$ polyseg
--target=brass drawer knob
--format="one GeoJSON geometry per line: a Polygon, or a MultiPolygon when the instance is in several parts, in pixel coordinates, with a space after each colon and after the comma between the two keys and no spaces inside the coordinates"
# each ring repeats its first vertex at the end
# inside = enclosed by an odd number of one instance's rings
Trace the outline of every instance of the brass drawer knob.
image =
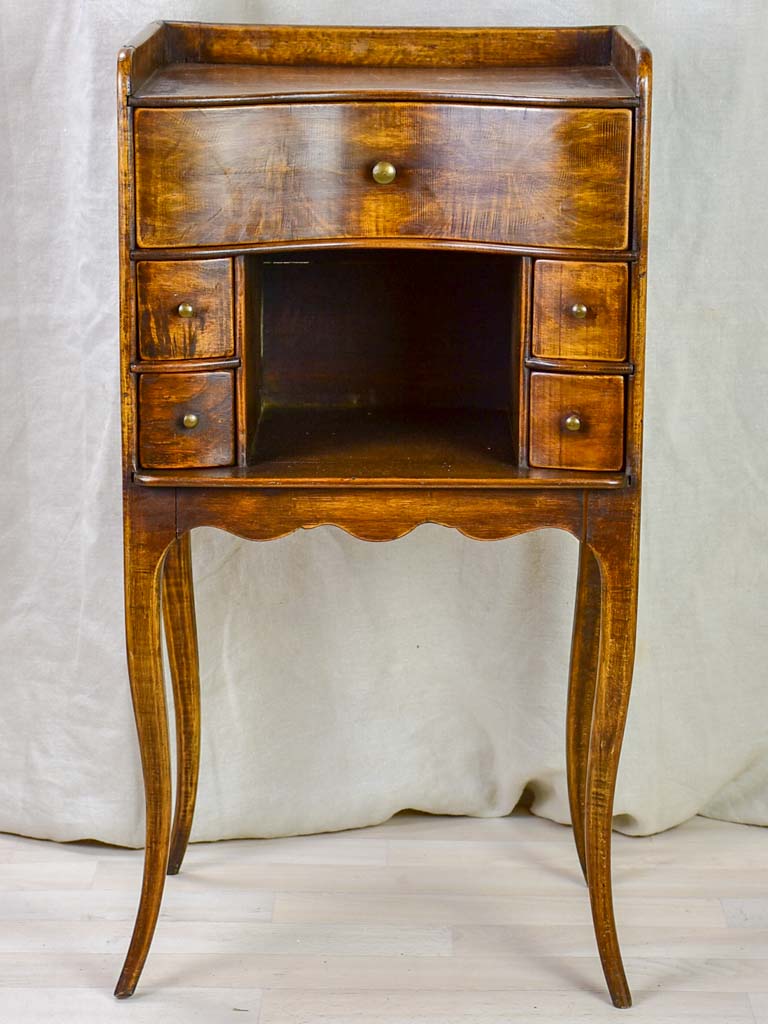
{"type": "Polygon", "coordinates": [[[567,431],[573,432],[577,432],[581,430],[582,426],[582,420],[577,414],[571,413],[564,418],[563,425],[567,431]]]}
{"type": "Polygon", "coordinates": [[[374,166],[372,170],[373,179],[379,184],[384,185],[390,184],[395,179],[397,171],[394,165],[388,161],[379,161],[374,166]]]}
{"type": "Polygon", "coordinates": [[[584,303],[578,302],[571,305],[570,312],[573,317],[577,319],[585,319],[588,312],[588,308],[584,303]]]}
{"type": "Polygon", "coordinates": [[[194,306],[187,302],[183,302],[178,305],[177,310],[178,315],[183,318],[192,318],[195,314],[194,306]]]}
{"type": "Polygon", "coordinates": [[[197,414],[193,413],[186,413],[183,417],[182,423],[185,429],[193,429],[197,427],[199,422],[199,418],[197,414]]]}

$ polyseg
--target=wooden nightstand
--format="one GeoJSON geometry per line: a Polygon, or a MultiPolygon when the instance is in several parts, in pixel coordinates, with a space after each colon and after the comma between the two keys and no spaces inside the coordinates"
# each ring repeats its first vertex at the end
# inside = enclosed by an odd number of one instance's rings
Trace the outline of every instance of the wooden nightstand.
{"type": "Polygon", "coordinates": [[[144,883],[134,934],[115,994],[128,997],[137,985],[159,912],[165,874],[180,870],[195,804],[199,751],[199,688],[189,531],[211,525],[257,541],[329,523],[367,540],[396,539],[423,522],[441,523],[481,540],[548,527],[567,530],[581,541],[567,717],[568,778],[576,847],[588,884],[601,960],[614,1004],[630,1005],[612,910],[610,852],[613,793],[632,676],[637,593],[651,61],[648,52],[625,28],[420,29],[245,26],[159,23],[119,55],[121,315],[126,621],[128,660],[146,789],[147,827],[144,883]],[[161,664],[161,591],[177,722],[177,800],[171,821],[171,764],[161,664]]]}

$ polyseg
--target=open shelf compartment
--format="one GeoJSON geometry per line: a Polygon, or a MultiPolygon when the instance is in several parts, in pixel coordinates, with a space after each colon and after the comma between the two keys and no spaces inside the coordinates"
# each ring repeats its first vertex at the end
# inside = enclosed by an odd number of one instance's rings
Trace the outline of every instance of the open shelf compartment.
{"type": "Polygon", "coordinates": [[[253,427],[247,440],[247,465],[256,471],[281,478],[366,479],[481,479],[507,476],[519,463],[513,425],[519,409],[513,370],[517,360],[516,308],[519,302],[521,259],[505,255],[399,250],[357,250],[338,252],[295,252],[288,256],[249,257],[255,286],[251,319],[257,333],[246,386],[253,427]]]}

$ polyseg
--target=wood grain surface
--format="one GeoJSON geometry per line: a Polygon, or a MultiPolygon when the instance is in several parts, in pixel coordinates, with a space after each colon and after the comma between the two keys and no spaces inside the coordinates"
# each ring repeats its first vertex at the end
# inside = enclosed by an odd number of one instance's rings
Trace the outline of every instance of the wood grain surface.
{"type": "Polygon", "coordinates": [[[544,528],[560,528],[577,537],[583,537],[585,500],[584,493],[574,488],[543,489],[533,486],[512,494],[506,489],[465,488],[455,484],[451,489],[377,487],[360,489],[338,488],[279,489],[266,487],[230,489],[213,487],[179,488],[177,492],[177,530],[181,533],[200,526],[213,526],[249,540],[275,539],[301,529],[333,524],[361,540],[386,541],[402,537],[424,523],[433,523],[450,527],[478,540],[495,540],[544,528]]]}
{"type": "Polygon", "coordinates": [[[136,270],[139,311],[139,355],[144,359],[226,358],[233,355],[232,303],[233,295],[231,259],[214,259],[191,261],[138,262],[136,270]],[[193,307],[193,316],[186,317],[179,314],[178,308],[183,303],[193,307]]]}
{"type": "Polygon", "coordinates": [[[537,260],[534,271],[534,304],[532,350],[535,356],[583,360],[621,360],[626,357],[627,348],[628,266],[623,264],[537,260]],[[573,305],[586,305],[586,316],[579,318],[572,313],[573,305]]]}
{"type": "Polygon", "coordinates": [[[336,103],[200,109],[139,109],[134,113],[138,244],[144,247],[236,244],[269,240],[410,236],[620,250],[628,243],[629,172],[632,114],[625,110],[522,108],[449,104],[389,103],[336,103]],[[371,168],[382,159],[396,166],[398,175],[389,186],[374,183],[371,168]]]}
{"type": "Polygon", "coordinates": [[[199,64],[179,63],[159,68],[132,97],[132,105],[158,107],[191,106],[207,103],[218,105],[245,105],[256,101],[260,103],[340,100],[421,100],[540,104],[550,106],[634,106],[637,102],[634,90],[612,65],[576,65],[567,67],[439,68],[349,66],[343,67],[303,67],[242,64],[199,64]]]}
{"type": "MultiPolygon", "coordinates": [[[[122,398],[127,648],[147,801],[147,843],[141,903],[116,994],[131,995],[142,970],[159,912],[165,871],[178,869],[191,826],[200,734],[189,530],[208,525],[257,541],[331,523],[366,541],[391,540],[429,521],[487,541],[545,527],[566,530],[582,543],[574,632],[567,734],[569,786],[578,855],[586,874],[599,955],[613,1003],[626,1008],[631,999],[618,945],[611,886],[611,831],[614,789],[632,676],[638,567],[651,59],[647,49],[625,28],[451,29],[207,25],[157,22],[118,57],[122,398]],[[171,850],[170,765],[159,636],[163,585],[180,744],[179,797],[171,850]],[[202,295],[219,274],[233,304],[209,311],[194,335],[175,332],[168,304],[179,284],[202,295]],[[290,271],[270,271],[263,250],[304,257],[303,249],[346,246],[357,251],[345,275],[334,278],[331,262],[289,287],[290,271]],[[485,282],[463,262],[442,276],[434,253],[421,253],[427,273],[402,259],[398,248],[484,249],[485,282]],[[370,172],[379,160],[392,161],[397,173],[391,185],[375,185],[370,172]],[[592,314],[576,330],[566,316],[571,293],[592,314]],[[366,248],[382,250],[383,283],[363,267],[366,248]],[[193,431],[180,425],[187,411],[201,417],[193,431]],[[564,430],[568,413],[579,414],[581,430],[564,430]],[[208,260],[227,270],[201,272],[208,260]]],[[[471,952],[490,946],[490,935],[457,935],[455,948],[471,952]]],[[[494,988],[494,973],[479,972],[474,957],[471,988],[494,988]]],[[[432,963],[445,958],[444,936],[427,936],[432,963]]],[[[377,936],[370,949],[393,949],[389,938],[377,936]]],[[[328,884],[302,872],[302,887],[328,884]]],[[[336,939],[359,952],[360,936],[336,939]]],[[[548,956],[559,940],[547,932],[548,956]]]]}
{"type": "Polygon", "coordinates": [[[188,533],[177,539],[167,550],[162,581],[162,611],[174,701],[175,727],[176,775],[175,807],[170,842],[167,873],[173,875],[179,872],[187,848],[193,820],[197,791],[200,754],[200,693],[199,662],[190,537],[188,533]]]}
{"type": "Polygon", "coordinates": [[[166,22],[164,26],[166,59],[206,63],[243,63],[263,65],[379,66],[440,68],[446,66],[471,68],[588,65],[609,65],[616,28],[609,26],[595,26],[556,28],[363,26],[283,25],[254,25],[166,22]]]}
{"type": "Polygon", "coordinates": [[[232,372],[221,371],[209,373],[142,374],[139,379],[139,463],[147,467],[185,467],[230,465],[234,460],[234,380],[232,372]],[[186,413],[197,414],[199,422],[192,430],[182,425],[186,413]]]}
{"type": "Polygon", "coordinates": [[[532,466],[589,470],[619,470],[624,460],[624,381],[622,377],[551,374],[534,372],[530,378],[530,441],[529,458],[532,466]],[[565,429],[565,418],[572,414],[578,415],[582,427],[576,432],[565,429]]]}

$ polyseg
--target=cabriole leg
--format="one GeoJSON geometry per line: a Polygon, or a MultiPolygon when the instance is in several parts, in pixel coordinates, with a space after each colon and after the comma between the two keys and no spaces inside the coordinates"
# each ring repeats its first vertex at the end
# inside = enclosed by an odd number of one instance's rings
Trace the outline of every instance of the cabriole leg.
{"type": "Polygon", "coordinates": [[[152,491],[132,487],[125,494],[124,523],[126,643],[130,682],[143,772],[146,808],[146,839],[143,882],[139,907],[132,937],[115,995],[123,999],[133,993],[144,965],[159,914],[169,853],[171,797],[170,752],[161,653],[160,616],[160,586],[166,550],[175,539],[175,499],[172,491],[152,491]]]}
{"type": "Polygon", "coordinates": [[[174,697],[176,732],[176,801],[167,874],[178,874],[187,848],[193,820],[198,783],[200,748],[200,698],[199,663],[192,570],[190,534],[186,533],[168,549],[163,577],[163,615],[174,697]]]}
{"type": "Polygon", "coordinates": [[[631,996],[623,967],[614,918],[611,876],[611,841],[613,806],[618,765],[628,706],[632,678],[636,630],[639,530],[639,507],[636,500],[624,503],[590,499],[590,520],[588,528],[588,542],[598,562],[601,581],[601,619],[599,659],[587,767],[585,802],[585,837],[587,878],[597,943],[606,980],[614,1005],[625,1008],[631,1005],[631,996]]]}
{"type": "Polygon", "coordinates": [[[589,744],[597,673],[599,645],[601,582],[599,566],[588,544],[581,543],[572,640],[566,728],[566,751],[568,791],[575,845],[585,880],[587,876],[585,845],[585,793],[589,744]]]}

